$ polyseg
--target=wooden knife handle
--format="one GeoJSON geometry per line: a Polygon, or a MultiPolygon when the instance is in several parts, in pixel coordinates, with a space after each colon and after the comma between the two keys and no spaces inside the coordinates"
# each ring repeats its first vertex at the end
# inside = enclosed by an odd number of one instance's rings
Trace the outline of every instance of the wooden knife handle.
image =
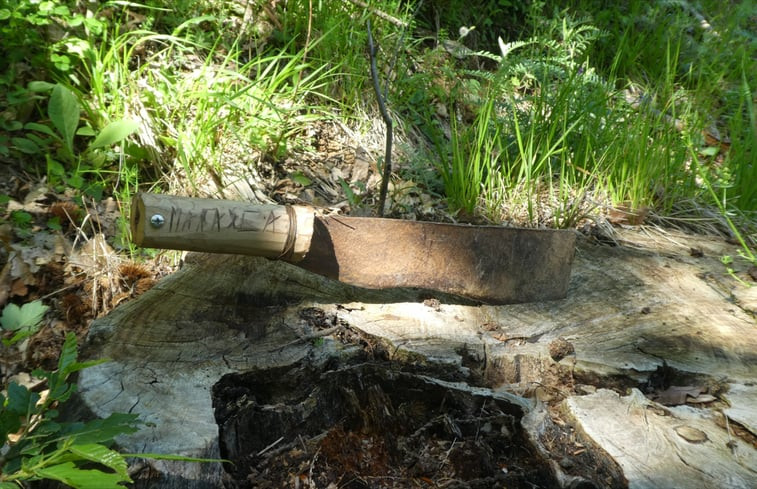
{"type": "Polygon", "coordinates": [[[218,253],[243,254],[279,259],[295,262],[301,260],[309,251],[313,230],[314,210],[303,206],[262,205],[223,200],[181,197],[160,194],[140,193],[132,199],[131,214],[131,231],[133,240],[138,246],[218,253]]]}

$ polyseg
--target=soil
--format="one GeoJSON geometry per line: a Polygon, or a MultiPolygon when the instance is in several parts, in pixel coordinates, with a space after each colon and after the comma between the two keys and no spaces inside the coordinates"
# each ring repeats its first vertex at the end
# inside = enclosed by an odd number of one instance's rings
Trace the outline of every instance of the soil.
{"type": "MultiPolygon", "coordinates": [[[[332,364],[318,371],[301,364],[278,372],[265,371],[226,375],[214,388],[215,415],[220,427],[221,455],[234,463],[227,474],[225,487],[239,489],[284,487],[397,488],[420,487],[480,488],[562,488],[547,461],[536,451],[521,426],[522,413],[518,407],[496,396],[456,389],[428,380],[439,374],[432,369],[413,373],[398,370],[395,363],[367,362],[350,365],[332,364]]],[[[621,471],[604,457],[596,458],[597,449],[590,449],[576,432],[555,423],[544,434],[544,443],[555,454],[564,470],[584,480],[582,487],[624,487],[621,471]]]]}
{"type": "MultiPolygon", "coordinates": [[[[378,489],[420,487],[471,488],[563,488],[555,473],[554,460],[563,472],[576,481],[572,487],[626,488],[621,470],[606,454],[566,423],[558,409],[553,409],[539,440],[534,442],[523,429],[524,405],[484,387],[476,389],[462,382],[464,375],[446,366],[393,359],[379,339],[362,333],[315,307],[301,309],[300,316],[313,325],[356,347],[351,356],[342,355],[316,365],[306,360],[285,368],[265,369],[225,375],[213,386],[213,408],[219,428],[220,455],[233,463],[225,465],[224,486],[230,489],[274,488],[278,487],[378,489]],[[544,446],[550,454],[547,458],[535,445],[544,446]]],[[[554,374],[555,385],[543,385],[544,390],[565,391],[564,378],[554,374]]],[[[569,350],[562,338],[560,354],[569,350]]]]}

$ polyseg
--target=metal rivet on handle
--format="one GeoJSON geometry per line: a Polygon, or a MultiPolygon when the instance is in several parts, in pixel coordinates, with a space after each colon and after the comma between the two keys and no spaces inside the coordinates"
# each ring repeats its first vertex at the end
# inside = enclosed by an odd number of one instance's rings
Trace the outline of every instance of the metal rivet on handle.
{"type": "Polygon", "coordinates": [[[151,225],[155,228],[159,228],[160,227],[165,223],[165,219],[162,215],[158,214],[154,214],[156,215],[151,216],[150,221],[151,225]]]}

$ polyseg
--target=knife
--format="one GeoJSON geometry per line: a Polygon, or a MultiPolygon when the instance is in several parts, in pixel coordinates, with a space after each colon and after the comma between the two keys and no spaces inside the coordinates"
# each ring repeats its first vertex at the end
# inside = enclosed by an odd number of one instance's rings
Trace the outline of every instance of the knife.
{"type": "Polygon", "coordinates": [[[356,286],[377,289],[407,287],[437,291],[491,304],[504,304],[561,299],[567,296],[575,243],[575,233],[567,230],[517,228],[497,226],[478,226],[337,215],[321,216],[308,206],[257,204],[225,200],[194,198],[140,192],[133,198],[131,212],[131,230],[134,243],[144,247],[251,255],[283,260],[320,275],[356,286]]]}

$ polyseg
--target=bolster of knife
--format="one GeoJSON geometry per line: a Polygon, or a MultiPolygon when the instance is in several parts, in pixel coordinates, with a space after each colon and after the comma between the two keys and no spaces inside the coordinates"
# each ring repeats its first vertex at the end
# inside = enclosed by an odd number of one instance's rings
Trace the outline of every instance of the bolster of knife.
{"type": "Polygon", "coordinates": [[[131,213],[131,229],[133,242],[139,246],[216,253],[243,254],[296,262],[304,258],[310,247],[313,232],[314,210],[304,206],[264,205],[224,200],[193,198],[139,192],[132,200],[131,213]]]}

